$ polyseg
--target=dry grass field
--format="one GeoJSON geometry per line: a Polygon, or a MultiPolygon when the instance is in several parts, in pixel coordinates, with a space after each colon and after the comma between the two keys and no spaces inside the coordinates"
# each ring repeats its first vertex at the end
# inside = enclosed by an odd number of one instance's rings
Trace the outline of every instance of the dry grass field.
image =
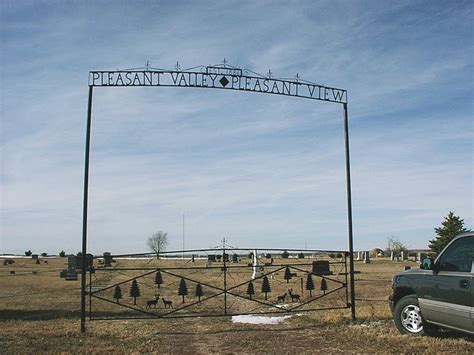
{"type": "MultiPolygon", "coordinates": [[[[463,334],[447,331],[436,338],[403,336],[398,333],[392,321],[387,299],[390,292],[390,281],[393,274],[402,270],[404,265],[416,267],[415,263],[392,262],[386,259],[373,259],[371,264],[356,263],[357,321],[351,322],[349,309],[298,313],[278,324],[251,324],[233,323],[230,317],[202,317],[198,318],[131,320],[96,320],[87,322],[87,331],[84,335],[79,332],[80,281],[67,281],[59,278],[59,271],[66,268],[67,258],[46,258],[48,263],[35,264],[30,258],[16,258],[14,264],[0,266],[0,348],[2,353],[63,352],[103,352],[210,353],[292,353],[339,352],[412,352],[416,353],[429,352],[474,353],[474,340],[463,334]]],[[[173,300],[177,308],[182,301],[175,291],[179,286],[179,279],[163,274],[164,282],[159,291],[154,284],[154,272],[137,279],[140,285],[141,294],[136,307],[145,310],[146,300],[152,299],[157,291],[163,296],[173,300]]],[[[289,284],[282,280],[284,270],[280,270],[271,281],[272,287],[268,302],[274,303],[277,295],[285,292],[290,285],[301,294],[298,279],[289,284]]],[[[127,280],[134,271],[121,272],[96,272],[93,281],[101,287],[127,280]]],[[[150,261],[120,260],[118,267],[131,268],[145,265],[151,268],[177,267],[176,261],[154,260],[150,261]]],[[[129,309],[98,300],[93,303],[93,310],[102,315],[113,316],[126,315],[129,309]]],[[[229,299],[230,310],[250,310],[244,298],[233,297],[229,299]]],[[[126,282],[122,288],[123,297],[119,302],[134,307],[126,282]]],[[[343,299],[343,289],[327,301],[318,302],[321,306],[335,304],[343,299]]],[[[221,300],[216,296],[206,307],[194,311],[212,311],[221,300]]],[[[200,278],[206,283],[212,283],[202,270],[193,275],[185,275],[190,278],[200,278]]],[[[227,281],[238,285],[247,275],[237,273],[227,281]]],[[[185,302],[194,302],[194,286],[188,281],[189,294],[185,302]]],[[[146,310],[154,314],[161,314],[166,311],[161,302],[156,309],[146,310]]],[[[113,301],[113,288],[100,293],[103,297],[113,301]]],[[[256,297],[264,301],[260,291],[260,284],[256,283],[256,297]]],[[[315,277],[315,293],[319,293],[319,283],[315,277]]],[[[236,293],[245,294],[245,290],[237,286],[236,293]]],[[[204,288],[208,297],[212,289],[204,288]]],[[[264,305],[259,305],[263,311],[269,308],[264,305]]],[[[335,286],[328,282],[329,290],[335,286]]]]}

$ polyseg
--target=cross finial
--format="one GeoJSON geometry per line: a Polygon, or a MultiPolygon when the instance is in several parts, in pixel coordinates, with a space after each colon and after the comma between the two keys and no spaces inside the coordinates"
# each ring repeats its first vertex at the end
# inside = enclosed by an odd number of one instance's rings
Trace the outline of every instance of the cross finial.
{"type": "Polygon", "coordinates": [[[298,72],[295,77],[296,78],[296,82],[299,82],[300,77],[298,72]]]}
{"type": "Polygon", "coordinates": [[[272,78],[273,76],[273,74],[271,70],[269,69],[267,74],[268,78],[272,78]]]}
{"type": "Polygon", "coordinates": [[[180,71],[181,69],[181,67],[178,61],[177,60],[175,67],[176,71],[180,71]]]}
{"type": "Polygon", "coordinates": [[[226,59],[227,58],[224,58],[222,64],[223,62],[223,66],[226,67],[227,62],[228,63],[226,59]]]}
{"type": "Polygon", "coordinates": [[[147,59],[146,65],[145,69],[146,67],[146,71],[148,71],[150,69],[150,65],[148,60],[147,59]]]}

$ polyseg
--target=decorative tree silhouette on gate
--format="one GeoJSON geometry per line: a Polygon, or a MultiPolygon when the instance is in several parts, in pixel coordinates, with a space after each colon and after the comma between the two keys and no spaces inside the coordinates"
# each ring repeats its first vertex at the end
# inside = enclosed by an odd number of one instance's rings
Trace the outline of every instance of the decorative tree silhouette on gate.
{"type": "Polygon", "coordinates": [[[247,290],[246,292],[250,299],[252,299],[252,297],[255,293],[254,286],[251,280],[248,284],[247,290]]]}
{"type": "Polygon", "coordinates": [[[264,293],[265,293],[265,300],[267,300],[267,294],[272,291],[271,290],[270,284],[268,279],[267,276],[264,276],[262,284],[261,292],[264,293]]]}
{"type": "Polygon", "coordinates": [[[155,274],[155,279],[154,283],[156,284],[159,289],[160,287],[160,285],[163,284],[162,276],[160,272],[161,271],[157,271],[156,276],[155,274]]]}
{"type": "Polygon", "coordinates": [[[204,295],[203,292],[202,287],[200,283],[199,283],[196,285],[195,296],[198,297],[198,300],[201,301],[201,297],[204,295]]]}
{"type": "Polygon", "coordinates": [[[311,274],[308,274],[306,282],[306,291],[307,289],[310,293],[310,297],[312,297],[312,290],[316,289],[315,288],[315,287],[311,274]]]}
{"type": "Polygon", "coordinates": [[[290,282],[288,281],[292,278],[290,268],[287,266],[285,269],[284,278],[287,282],[288,283],[290,282]]]}
{"type": "Polygon", "coordinates": [[[116,286],[115,289],[113,298],[116,300],[116,303],[119,303],[119,301],[122,297],[122,292],[120,286],[116,286]]]}
{"type": "Polygon", "coordinates": [[[326,280],[323,278],[322,277],[321,283],[320,290],[324,292],[323,293],[324,295],[327,289],[328,289],[326,280]]]}
{"type": "Polygon", "coordinates": [[[132,284],[130,290],[130,297],[133,297],[134,299],[134,305],[136,305],[136,300],[139,296],[140,298],[140,292],[138,284],[136,280],[134,279],[132,282],[132,284]]]}
{"type": "Polygon", "coordinates": [[[186,302],[185,301],[185,296],[188,295],[188,290],[184,278],[181,278],[181,279],[178,291],[178,295],[182,296],[182,303],[186,302]]]}

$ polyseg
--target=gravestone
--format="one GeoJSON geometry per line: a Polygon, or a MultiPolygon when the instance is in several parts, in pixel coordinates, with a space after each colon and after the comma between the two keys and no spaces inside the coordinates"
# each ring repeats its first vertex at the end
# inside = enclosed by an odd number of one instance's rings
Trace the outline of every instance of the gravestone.
{"type": "Polygon", "coordinates": [[[402,261],[404,261],[408,260],[408,253],[404,251],[401,251],[401,255],[402,261]]]}
{"type": "MultiPolygon", "coordinates": [[[[72,255],[70,256],[68,256],[68,267],[71,262],[72,262],[70,257],[72,256],[73,257],[75,258],[74,263],[75,269],[82,269],[82,259],[83,261],[82,255],[78,255],[76,256],[72,255]]],[[[88,268],[88,269],[93,267],[93,255],[88,253],[87,255],[86,253],[86,268],[88,268]]]]}
{"type": "MultiPolygon", "coordinates": [[[[76,266],[77,258],[75,255],[69,255],[68,258],[68,267],[64,276],[65,279],[68,280],[77,280],[76,266]]],[[[81,260],[82,262],[82,257],[81,260]]]]}
{"type": "Polygon", "coordinates": [[[110,252],[105,252],[103,253],[104,263],[104,267],[111,267],[112,257],[110,252]]]}
{"type": "Polygon", "coordinates": [[[331,274],[329,261],[325,260],[319,260],[317,261],[313,261],[312,264],[312,273],[315,275],[321,276],[324,275],[329,275],[331,274]]]}
{"type": "Polygon", "coordinates": [[[260,277],[261,271],[261,269],[258,264],[258,258],[256,250],[254,250],[252,264],[253,268],[252,279],[256,279],[256,278],[260,277]]]}
{"type": "Polygon", "coordinates": [[[38,260],[38,254],[33,254],[31,255],[32,259],[33,260],[38,260]]]}
{"type": "Polygon", "coordinates": [[[232,257],[232,263],[238,263],[238,256],[237,254],[233,254],[232,257]]]}
{"type": "Polygon", "coordinates": [[[391,261],[394,261],[395,258],[394,253],[395,252],[391,251],[390,256],[391,261]]]}
{"type": "Polygon", "coordinates": [[[369,262],[370,264],[370,260],[369,253],[370,252],[366,251],[364,253],[364,263],[368,264],[369,262]]]}

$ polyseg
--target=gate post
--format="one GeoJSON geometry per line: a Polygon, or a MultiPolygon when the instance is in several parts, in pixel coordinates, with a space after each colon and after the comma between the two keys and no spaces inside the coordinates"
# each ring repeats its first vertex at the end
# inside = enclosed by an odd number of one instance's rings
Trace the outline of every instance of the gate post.
{"type": "Polygon", "coordinates": [[[91,134],[91,125],[92,103],[93,86],[89,85],[87,121],[86,134],[85,157],[83,195],[83,219],[82,242],[82,259],[81,282],[81,332],[85,332],[86,304],[86,288],[87,248],[87,244],[88,200],[89,167],[90,146],[91,134]]]}
{"type": "Polygon", "coordinates": [[[343,103],[344,117],[344,128],[345,150],[346,174],[347,203],[348,232],[349,251],[350,271],[351,306],[351,315],[353,320],[357,319],[356,318],[355,303],[355,291],[354,268],[353,241],[352,209],[351,190],[350,158],[349,139],[348,114],[347,103],[343,103]]]}
{"type": "Polygon", "coordinates": [[[223,238],[223,256],[222,254],[223,260],[223,265],[224,287],[224,315],[227,315],[227,272],[226,253],[225,242],[225,238],[223,238]]]}

